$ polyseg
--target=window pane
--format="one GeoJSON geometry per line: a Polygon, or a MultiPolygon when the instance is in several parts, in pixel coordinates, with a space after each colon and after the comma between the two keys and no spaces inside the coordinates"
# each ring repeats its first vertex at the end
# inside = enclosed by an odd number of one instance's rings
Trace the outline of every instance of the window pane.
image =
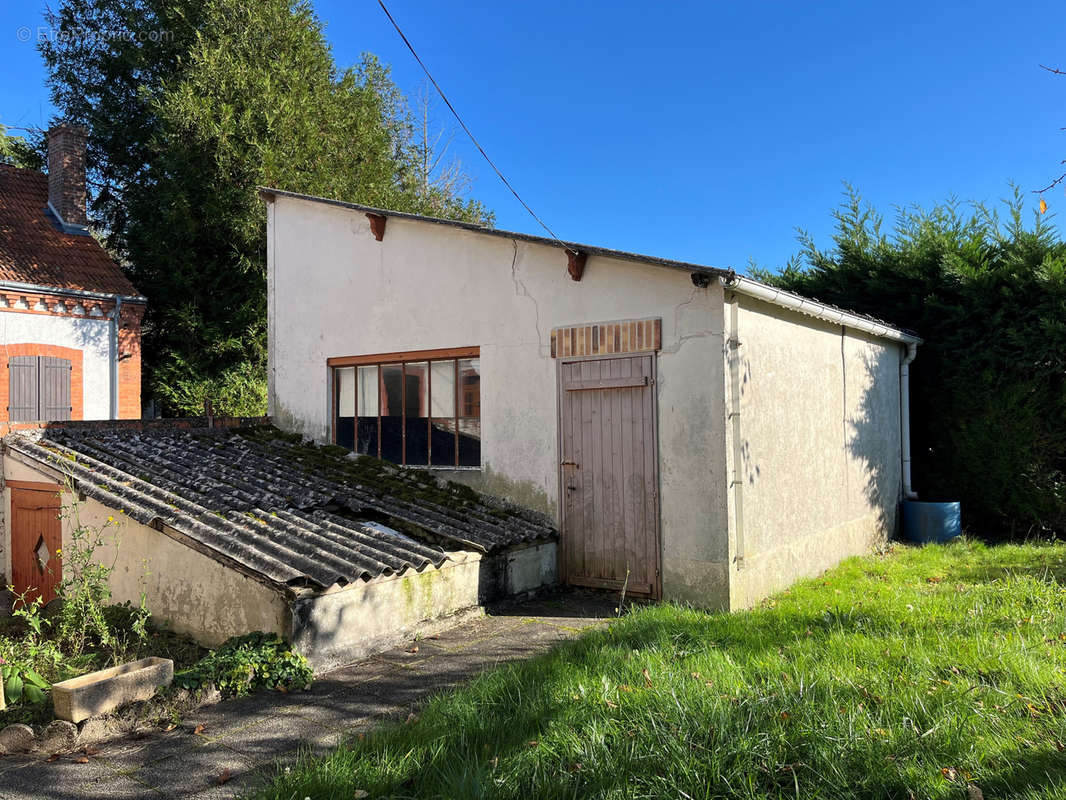
{"type": "Polygon", "coordinates": [[[381,457],[386,460],[402,464],[402,437],[403,378],[401,364],[381,366],[382,383],[380,396],[381,410],[381,457]]]}
{"type": "Polygon", "coordinates": [[[458,435],[459,435],[459,466],[481,466],[480,388],[480,359],[464,359],[458,361],[460,415],[458,435]]]}
{"type": "Polygon", "coordinates": [[[338,368],[335,372],[338,388],[337,411],[339,417],[355,417],[355,369],[352,367],[338,368]]]}
{"type": "Polygon", "coordinates": [[[361,417],[358,418],[357,439],[357,450],[360,454],[378,457],[378,438],[379,422],[377,417],[361,417]]]}
{"type": "Polygon", "coordinates": [[[378,413],[378,366],[360,366],[358,370],[358,403],[359,417],[376,417],[378,413]]]}
{"type": "Polygon", "coordinates": [[[334,405],[336,411],[334,425],[336,444],[353,449],[355,445],[355,369],[351,367],[334,369],[335,394],[334,405]]]}
{"type": "Polygon", "coordinates": [[[433,419],[432,424],[432,447],[431,456],[433,466],[456,466],[456,428],[454,419],[433,419]]]}
{"type": "Polygon", "coordinates": [[[455,423],[456,401],[456,387],[455,383],[456,360],[431,362],[431,401],[432,405],[431,456],[432,464],[436,466],[456,466],[456,427],[455,423]]]}
{"type": "Polygon", "coordinates": [[[365,455],[378,456],[378,413],[379,401],[378,366],[359,366],[357,373],[357,408],[359,415],[357,424],[356,447],[357,452],[365,455]]]}
{"type": "Polygon", "coordinates": [[[432,381],[432,415],[435,419],[439,417],[450,418],[455,417],[455,361],[439,361],[431,363],[432,381]]]}
{"type": "Polygon", "coordinates": [[[460,386],[460,417],[475,417],[480,418],[480,370],[479,359],[463,359],[458,362],[460,386]]]}
{"type": "Polygon", "coordinates": [[[429,366],[428,362],[412,362],[404,365],[405,397],[405,422],[406,438],[405,463],[411,465],[419,465],[423,466],[428,464],[429,425],[428,414],[429,366]]]}
{"type": "Polygon", "coordinates": [[[480,420],[476,418],[460,418],[459,423],[459,465],[479,467],[481,463],[481,429],[480,420]]]}

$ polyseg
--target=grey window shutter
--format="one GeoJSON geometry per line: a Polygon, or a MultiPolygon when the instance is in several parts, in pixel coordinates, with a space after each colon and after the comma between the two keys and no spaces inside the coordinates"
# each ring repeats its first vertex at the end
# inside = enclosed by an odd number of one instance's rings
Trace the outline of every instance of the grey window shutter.
{"type": "Polygon", "coordinates": [[[40,400],[40,420],[69,420],[71,416],[71,364],[69,360],[54,357],[42,356],[40,360],[39,372],[40,384],[39,396],[40,400]]]}
{"type": "Polygon", "coordinates": [[[9,394],[8,419],[13,422],[33,421],[38,419],[39,368],[37,356],[14,356],[9,359],[9,394]]]}

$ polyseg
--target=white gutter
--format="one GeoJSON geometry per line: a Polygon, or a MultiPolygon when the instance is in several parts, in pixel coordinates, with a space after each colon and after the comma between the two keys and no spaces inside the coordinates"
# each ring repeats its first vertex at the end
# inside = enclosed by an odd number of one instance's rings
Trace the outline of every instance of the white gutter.
{"type": "Polygon", "coordinates": [[[731,279],[721,278],[723,285],[730,290],[819,319],[867,333],[874,336],[905,344],[906,351],[899,368],[900,387],[901,443],[903,493],[905,499],[916,499],[917,495],[912,486],[911,461],[909,384],[909,365],[916,357],[918,345],[922,343],[921,338],[868,318],[821,303],[791,292],[780,289],[740,276],[736,276],[731,279]]]}
{"type": "Polygon", "coordinates": [[[117,298],[127,302],[138,303],[146,303],[148,298],[138,295],[125,295],[64,288],[36,284],[8,281],[0,281],[0,292],[7,291],[17,292],[22,291],[37,293],[53,294],[81,298],[105,300],[113,300],[117,298]]]}
{"type": "Polygon", "coordinates": [[[772,287],[737,275],[732,281],[722,278],[723,284],[731,290],[823,320],[868,333],[874,336],[916,346],[922,342],[920,338],[874,320],[821,303],[784,290],[772,287]]]}

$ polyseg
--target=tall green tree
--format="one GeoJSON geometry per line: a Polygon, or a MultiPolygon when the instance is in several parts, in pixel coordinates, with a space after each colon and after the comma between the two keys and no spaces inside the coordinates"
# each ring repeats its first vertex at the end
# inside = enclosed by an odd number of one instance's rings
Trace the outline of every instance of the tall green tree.
{"type": "Polygon", "coordinates": [[[965,210],[954,202],[928,210],[900,210],[891,231],[885,232],[883,219],[853,194],[835,215],[837,226],[832,246],[824,250],[803,234],[801,254],[778,274],[755,270],[757,277],[780,286],[914,330],[926,340],[912,366],[911,398],[915,485],[925,500],[961,500],[965,519],[975,531],[1012,536],[1051,531],[1066,533],[1066,245],[1038,213],[1030,227],[1025,224],[1021,195],[1016,191],[1002,219],[996,210],[979,206],[965,210]]]}
{"type": "Polygon", "coordinates": [[[339,70],[309,3],[286,0],[138,0],[65,0],[49,21],[54,28],[81,32],[81,36],[57,36],[42,45],[54,101],[65,116],[88,126],[93,213],[108,233],[108,243],[125,259],[136,285],[150,299],[144,334],[147,390],[171,413],[197,413],[206,398],[222,413],[256,413],[265,409],[265,213],[254,187],[264,185],[406,211],[491,224],[492,216],[482,205],[456,192],[452,173],[442,168],[439,180],[425,178],[422,132],[385,66],[368,54],[354,68],[339,70]]]}

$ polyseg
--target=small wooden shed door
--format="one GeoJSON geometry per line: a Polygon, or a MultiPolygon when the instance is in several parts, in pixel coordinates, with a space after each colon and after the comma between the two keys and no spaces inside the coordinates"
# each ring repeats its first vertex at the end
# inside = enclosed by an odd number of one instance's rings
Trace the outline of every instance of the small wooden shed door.
{"type": "Polygon", "coordinates": [[[58,489],[11,488],[11,517],[12,582],[16,595],[26,593],[27,601],[41,596],[43,603],[56,597],[56,589],[62,578],[62,565],[57,553],[61,547],[61,521],[59,517],[61,505],[58,489]]]}
{"type": "Polygon", "coordinates": [[[560,414],[563,570],[568,584],[620,590],[625,586],[627,593],[651,597],[660,596],[659,551],[658,463],[654,385],[654,354],[560,362],[560,414]]]}

